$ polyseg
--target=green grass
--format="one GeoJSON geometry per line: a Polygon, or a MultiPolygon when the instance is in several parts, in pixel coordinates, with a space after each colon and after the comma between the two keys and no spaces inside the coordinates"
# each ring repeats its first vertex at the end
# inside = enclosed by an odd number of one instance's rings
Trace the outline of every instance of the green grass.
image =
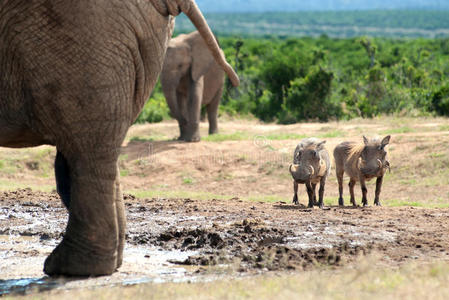
{"type": "Polygon", "coordinates": [[[7,180],[3,179],[0,179],[0,190],[3,191],[15,190],[19,189],[30,188],[33,190],[37,191],[48,192],[55,190],[56,186],[54,185],[42,185],[32,184],[20,183],[16,181],[7,180]]]}
{"type": "Polygon", "coordinates": [[[167,136],[163,135],[151,135],[149,136],[134,136],[130,137],[129,141],[134,142],[147,142],[160,141],[167,140],[168,138],[167,136]]]}
{"type": "Polygon", "coordinates": [[[203,141],[216,142],[230,141],[253,140],[257,143],[259,142],[262,143],[268,140],[300,140],[309,136],[303,134],[289,133],[272,133],[264,135],[262,134],[252,134],[247,132],[243,132],[239,131],[241,132],[237,132],[230,134],[220,134],[222,133],[210,135],[202,138],[203,141]]]}
{"type": "Polygon", "coordinates": [[[416,130],[407,126],[402,126],[404,127],[394,128],[382,131],[381,134],[401,134],[415,132],[416,130]]]}
{"type": "MultiPolygon", "coordinates": [[[[235,195],[226,195],[207,192],[196,191],[176,190],[178,191],[161,189],[147,190],[129,190],[124,192],[134,195],[138,198],[187,198],[199,200],[209,200],[213,199],[224,200],[235,198],[235,195]]],[[[445,199],[441,198],[442,199],[429,199],[424,202],[400,200],[401,199],[381,199],[381,205],[388,207],[402,207],[406,206],[410,207],[433,208],[449,208],[449,204],[445,199]]],[[[266,195],[256,194],[240,197],[238,198],[244,201],[259,202],[272,203],[283,202],[290,204],[293,196],[293,192],[291,196],[273,195],[266,195]]],[[[338,197],[324,197],[324,206],[338,206],[338,197]]],[[[299,200],[301,204],[306,205],[308,200],[302,193],[299,200]]],[[[345,197],[345,204],[346,206],[350,205],[349,198],[345,197]]],[[[360,199],[356,197],[356,202],[360,204],[360,199]]]]}
{"type": "Polygon", "coordinates": [[[272,133],[274,134],[269,134],[265,136],[268,140],[300,140],[309,136],[303,134],[289,133],[272,133]]]}
{"type": "Polygon", "coordinates": [[[326,133],[318,135],[319,138],[330,138],[345,137],[346,135],[343,131],[337,130],[333,130],[333,131],[326,133]]]}
{"type": "Polygon", "coordinates": [[[121,177],[125,177],[129,175],[129,170],[125,169],[120,169],[120,175],[121,177]]]}
{"type": "Polygon", "coordinates": [[[253,136],[246,132],[241,132],[240,131],[230,134],[225,134],[221,133],[209,135],[201,138],[204,141],[212,142],[233,141],[250,140],[251,138],[253,136]]]}
{"type": "Polygon", "coordinates": [[[443,202],[441,201],[432,202],[430,199],[425,202],[407,201],[395,199],[387,199],[384,201],[381,200],[382,205],[389,207],[402,207],[406,206],[410,207],[431,208],[449,208],[449,203],[436,203],[439,202],[443,202]]]}
{"type": "Polygon", "coordinates": [[[196,181],[191,177],[187,176],[182,178],[183,184],[185,184],[189,185],[194,183],[196,181]]]}

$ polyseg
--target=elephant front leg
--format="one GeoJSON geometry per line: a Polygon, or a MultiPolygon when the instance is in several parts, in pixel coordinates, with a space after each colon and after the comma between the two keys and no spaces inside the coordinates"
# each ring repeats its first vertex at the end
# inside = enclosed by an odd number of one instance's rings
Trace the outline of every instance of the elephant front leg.
{"type": "Polygon", "coordinates": [[[199,129],[200,119],[201,106],[203,93],[204,83],[204,77],[202,77],[196,81],[192,83],[192,86],[190,92],[188,111],[189,116],[185,141],[192,142],[196,142],[200,141],[200,133],[199,129]]]}
{"type": "Polygon", "coordinates": [[[119,194],[117,186],[117,157],[112,157],[108,155],[96,154],[86,151],[88,157],[82,158],[78,157],[69,159],[71,184],[71,197],[69,213],[69,220],[63,240],[53,251],[45,261],[44,272],[49,275],[91,276],[106,275],[113,273],[117,268],[121,259],[121,251],[119,247],[123,247],[124,229],[124,212],[117,206],[123,206],[122,202],[118,201],[119,194]]]}

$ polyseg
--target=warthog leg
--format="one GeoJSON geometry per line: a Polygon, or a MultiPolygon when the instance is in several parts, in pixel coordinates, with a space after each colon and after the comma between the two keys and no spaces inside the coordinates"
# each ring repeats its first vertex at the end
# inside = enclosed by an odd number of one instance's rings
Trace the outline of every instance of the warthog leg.
{"type": "Polygon", "coordinates": [[[299,204],[297,192],[298,192],[298,183],[295,181],[293,181],[294,193],[293,201],[292,202],[297,205],[299,204]]]}
{"type": "Polygon", "coordinates": [[[350,200],[353,206],[357,206],[355,200],[354,191],[354,187],[356,183],[356,180],[351,178],[349,182],[350,198],[350,200]]]}
{"type": "Polygon", "coordinates": [[[367,206],[368,205],[367,196],[367,189],[365,180],[362,176],[360,179],[361,190],[362,192],[362,204],[363,206],[367,206]]]}
{"type": "Polygon", "coordinates": [[[376,182],[375,197],[374,201],[374,205],[379,206],[381,206],[379,199],[380,193],[381,192],[381,188],[383,180],[383,176],[379,176],[381,177],[377,177],[376,182]]]}
{"type": "Polygon", "coordinates": [[[343,172],[338,171],[337,174],[338,185],[339,191],[339,204],[340,206],[344,206],[343,191],[343,172]]]}
{"type": "Polygon", "coordinates": [[[316,195],[316,185],[318,184],[312,183],[313,199],[313,205],[318,205],[316,195]]]}
{"type": "Polygon", "coordinates": [[[319,201],[318,206],[321,208],[325,207],[324,206],[323,199],[324,201],[324,192],[326,180],[326,176],[323,176],[320,181],[319,196],[319,201]]]}
{"type": "Polygon", "coordinates": [[[314,190],[312,189],[312,185],[310,181],[308,181],[307,180],[306,185],[309,201],[308,206],[309,208],[313,208],[314,202],[314,190]]]}

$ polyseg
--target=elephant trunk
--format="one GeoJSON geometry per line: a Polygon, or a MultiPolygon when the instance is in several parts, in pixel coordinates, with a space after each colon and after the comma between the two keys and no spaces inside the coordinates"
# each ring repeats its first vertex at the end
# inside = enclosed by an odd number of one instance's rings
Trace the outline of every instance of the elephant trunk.
{"type": "Polygon", "coordinates": [[[232,67],[227,61],[205,19],[198,7],[194,1],[188,1],[176,0],[182,3],[179,3],[181,10],[191,21],[195,26],[207,45],[217,63],[222,67],[229,77],[233,85],[233,86],[237,87],[240,83],[239,77],[235,72],[232,67]]]}

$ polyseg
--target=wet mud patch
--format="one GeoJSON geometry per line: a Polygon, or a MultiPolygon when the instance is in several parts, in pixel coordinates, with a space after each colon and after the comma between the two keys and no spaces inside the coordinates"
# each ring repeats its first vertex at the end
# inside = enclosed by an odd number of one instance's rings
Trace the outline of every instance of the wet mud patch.
{"type": "Polygon", "coordinates": [[[204,228],[173,230],[169,230],[152,239],[147,237],[135,237],[134,242],[139,244],[146,243],[155,244],[164,249],[194,250],[200,253],[190,256],[184,260],[170,260],[171,263],[183,265],[213,266],[226,264],[236,266],[239,272],[247,272],[251,270],[267,270],[271,271],[305,269],[309,269],[315,266],[331,265],[335,266],[354,259],[361,254],[366,254],[372,246],[351,246],[347,243],[330,247],[316,247],[301,249],[288,244],[288,237],[293,237],[296,233],[292,230],[269,227],[256,221],[249,221],[245,219],[241,222],[232,224],[224,227],[216,225],[210,228],[204,228]]]}
{"type": "Polygon", "coordinates": [[[129,194],[125,196],[127,215],[127,241],[123,265],[118,272],[109,277],[54,284],[44,280],[42,269],[45,258],[60,241],[65,230],[68,214],[56,193],[41,193],[26,189],[0,193],[0,294],[9,292],[15,283],[23,291],[21,284],[27,279],[31,286],[45,282],[45,286],[63,289],[93,287],[101,285],[134,284],[146,282],[200,280],[210,280],[222,275],[215,270],[219,268],[227,268],[226,274],[231,276],[252,274],[270,271],[285,271],[304,270],[325,266],[338,267],[345,264],[356,263],[359,257],[377,251],[381,263],[395,265],[414,260],[449,260],[449,209],[418,209],[409,207],[391,208],[382,207],[354,208],[329,207],[325,210],[305,208],[284,203],[259,203],[243,201],[237,198],[227,200],[163,199],[138,199],[129,194]]]}

